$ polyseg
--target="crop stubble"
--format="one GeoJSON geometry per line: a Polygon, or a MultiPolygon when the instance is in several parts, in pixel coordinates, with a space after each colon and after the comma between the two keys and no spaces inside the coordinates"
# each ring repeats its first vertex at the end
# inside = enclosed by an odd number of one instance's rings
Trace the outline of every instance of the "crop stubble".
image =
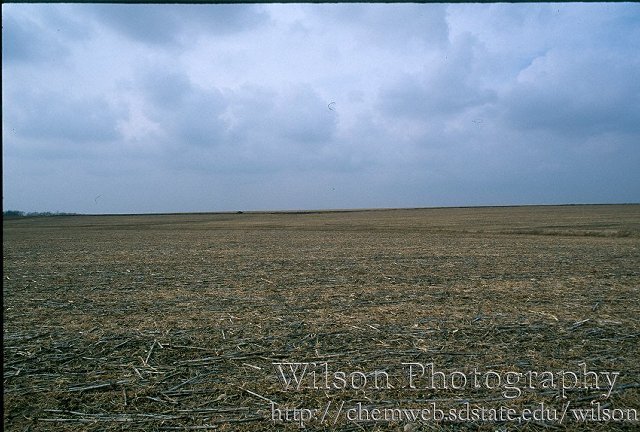
{"type": "MultiPolygon", "coordinates": [[[[621,371],[620,382],[606,402],[608,407],[640,408],[640,292],[640,206],[584,206],[389,210],[342,212],[47,217],[3,221],[4,428],[8,430],[165,430],[182,429],[261,430],[299,429],[299,424],[272,422],[270,400],[288,407],[324,408],[328,402],[408,408],[434,399],[454,407],[462,401],[524,407],[544,401],[558,404],[557,391],[534,389],[511,401],[488,389],[444,390],[405,388],[285,391],[271,363],[277,362],[329,362],[333,370],[362,371],[386,370],[395,377],[402,362],[434,362],[440,370],[468,370],[475,367],[499,371],[568,370],[585,361],[592,370],[621,371]]],[[[403,422],[338,422],[334,425],[309,424],[307,429],[402,430],[403,422]]],[[[495,430],[495,423],[423,423],[424,430],[495,430]]],[[[633,430],[638,423],[598,423],[562,425],[563,430],[633,430]]],[[[539,430],[560,427],[550,421],[508,425],[509,430],[539,430]]],[[[588,405],[598,395],[576,390],[568,395],[577,404],[588,405]]]]}

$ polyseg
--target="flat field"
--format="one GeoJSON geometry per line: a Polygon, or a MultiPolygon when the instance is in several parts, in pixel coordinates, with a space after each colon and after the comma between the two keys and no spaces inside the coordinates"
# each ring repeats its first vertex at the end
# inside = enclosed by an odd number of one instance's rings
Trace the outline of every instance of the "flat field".
{"type": "Polygon", "coordinates": [[[80,430],[421,430],[639,430],[640,392],[640,205],[635,205],[381,210],[338,212],[43,217],[3,220],[4,429],[9,431],[80,430]]]}

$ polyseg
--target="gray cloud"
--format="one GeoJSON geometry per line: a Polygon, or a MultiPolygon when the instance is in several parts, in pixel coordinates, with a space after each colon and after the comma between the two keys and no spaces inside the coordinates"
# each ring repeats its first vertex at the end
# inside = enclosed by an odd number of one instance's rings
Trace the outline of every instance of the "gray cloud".
{"type": "Polygon", "coordinates": [[[312,6],[307,6],[315,14],[322,18],[323,29],[329,33],[335,32],[340,33],[345,30],[356,33],[358,37],[358,42],[388,49],[401,50],[408,48],[415,48],[415,44],[431,46],[442,46],[448,43],[448,26],[446,20],[446,6],[436,4],[398,4],[391,8],[382,4],[335,4],[320,8],[312,6]]]}
{"type": "Polygon", "coordinates": [[[33,8],[34,13],[14,13],[17,9],[11,5],[3,5],[3,26],[2,30],[3,42],[3,61],[23,63],[30,62],[59,62],[64,59],[71,53],[67,44],[71,41],[86,37],[90,34],[90,29],[82,22],[67,16],[58,9],[49,5],[44,5],[40,8],[34,9],[32,5],[24,5],[28,11],[33,8]]]}
{"type": "Polygon", "coordinates": [[[337,115],[327,108],[327,103],[308,85],[300,85],[278,92],[253,86],[223,92],[217,89],[203,89],[193,84],[182,74],[160,74],[145,78],[145,83],[140,87],[145,89],[146,113],[149,118],[158,124],[166,151],[176,154],[171,163],[184,169],[191,167],[203,171],[210,169],[226,171],[277,170],[289,168],[306,168],[328,164],[331,157],[322,153],[334,142],[337,124],[337,115]]]}
{"type": "Polygon", "coordinates": [[[201,171],[274,171],[286,169],[308,169],[314,166],[325,166],[336,160],[325,153],[334,143],[337,124],[337,116],[327,108],[327,103],[310,86],[300,85],[279,93],[265,89],[250,87],[225,92],[197,89],[181,93],[183,102],[172,104],[171,110],[163,110],[149,116],[162,125],[171,118],[172,130],[166,129],[168,143],[181,143],[169,145],[178,155],[173,161],[185,169],[191,166],[201,171]],[[197,149],[184,149],[199,142],[212,143],[197,149]],[[207,119],[202,116],[207,112],[213,113],[207,119]],[[192,139],[197,133],[199,140],[192,139]]]}
{"type": "Polygon", "coordinates": [[[634,76],[640,65],[639,59],[601,51],[570,53],[563,50],[554,50],[534,60],[532,64],[520,73],[519,78],[506,93],[502,107],[508,121],[516,128],[549,130],[563,135],[580,137],[616,131],[640,134],[640,83],[634,76]]]}
{"type": "Polygon", "coordinates": [[[140,81],[144,111],[148,118],[156,123],[164,134],[169,145],[179,148],[193,146],[215,146],[220,144],[223,139],[227,127],[222,115],[226,107],[226,102],[224,97],[218,89],[209,89],[201,88],[193,84],[185,74],[181,73],[158,70],[153,72],[148,72],[140,81]]]}
{"type": "Polygon", "coordinates": [[[421,74],[413,75],[406,75],[381,90],[379,106],[382,111],[391,116],[403,116],[427,120],[435,116],[445,116],[460,113],[466,109],[496,101],[496,94],[492,89],[484,88],[483,83],[476,78],[476,65],[479,60],[475,51],[477,44],[475,38],[467,35],[454,43],[450,50],[440,58],[427,66],[421,74]]]}
{"type": "Polygon", "coordinates": [[[20,104],[12,104],[5,108],[6,122],[13,131],[25,139],[41,142],[47,142],[51,145],[59,144],[72,147],[77,151],[86,146],[113,141],[119,137],[118,122],[121,117],[122,113],[111,105],[103,98],[89,95],[77,96],[59,91],[31,91],[23,89],[19,92],[11,91],[9,97],[13,100],[19,100],[20,104]]]}
{"type": "Polygon", "coordinates": [[[84,6],[95,19],[121,33],[127,37],[142,43],[154,45],[180,45],[190,42],[201,32],[218,35],[233,34],[264,24],[268,19],[268,15],[254,5],[227,5],[223,4],[215,5],[169,5],[129,4],[123,5],[98,4],[89,6],[84,6]]]}
{"type": "Polygon", "coordinates": [[[267,5],[3,5],[3,140],[5,207],[31,211],[128,212],[500,204],[639,201],[640,179],[635,172],[640,164],[640,86],[634,78],[640,66],[640,7],[634,4],[494,5],[271,4],[267,5]],[[103,195],[100,209],[92,198],[103,195]]]}
{"type": "Polygon", "coordinates": [[[15,62],[44,60],[54,58],[65,53],[63,49],[60,45],[52,47],[47,47],[46,38],[37,33],[31,32],[29,28],[32,24],[26,22],[22,22],[16,17],[11,15],[3,19],[3,26],[2,30],[3,36],[3,59],[15,62]]]}
{"type": "MultiPolygon", "coordinates": [[[[308,86],[301,85],[287,90],[278,100],[272,111],[266,114],[272,120],[271,127],[275,130],[269,131],[278,133],[294,145],[320,145],[329,143],[333,138],[337,124],[336,115],[328,107],[327,101],[319,96],[313,89],[308,86]]],[[[258,112],[257,115],[266,115],[258,112]]]]}

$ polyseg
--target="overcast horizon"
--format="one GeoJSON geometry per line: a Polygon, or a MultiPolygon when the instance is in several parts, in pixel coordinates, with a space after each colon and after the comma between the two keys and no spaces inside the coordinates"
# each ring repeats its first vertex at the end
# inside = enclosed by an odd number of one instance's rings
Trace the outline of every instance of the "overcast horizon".
{"type": "Polygon", "coordinates": [[[31,212],[128,213],[284,210],[640,202],[640,5],[635,3],[497,4],[366,4],[140,5],[128,4],[3,4],[3,209],[31,212]]]}

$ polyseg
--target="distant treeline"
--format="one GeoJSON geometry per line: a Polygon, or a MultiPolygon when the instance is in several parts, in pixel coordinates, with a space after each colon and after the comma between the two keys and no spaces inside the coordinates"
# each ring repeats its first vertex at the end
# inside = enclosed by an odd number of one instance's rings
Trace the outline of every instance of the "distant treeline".
{"type": "Polygon", "coordinates": [[[3,218],[9,219],[13,218],[34,217],[40,217],[61,216],[65,216],[76,215],[76,213],[54,212],[26,212],[15,210],[8,210],[3,212],[3,218]]]}

